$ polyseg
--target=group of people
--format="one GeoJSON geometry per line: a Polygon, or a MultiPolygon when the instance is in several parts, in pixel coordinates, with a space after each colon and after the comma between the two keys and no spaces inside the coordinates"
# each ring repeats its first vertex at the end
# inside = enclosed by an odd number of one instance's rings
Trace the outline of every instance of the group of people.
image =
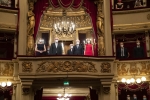
{"type": "MultiPolygon", "coordinates": [[[[136,94],[133,94],[133,97],[130,97],[130,95],[127,95],[127,100],[141,100],[141,99],[138,98],[136,94]]],[[[143,95],[143,99],[142,100],[147,100],[147,99],[146,95],[143,95]]]]}
{"type": "MultiPolygon", "coordinates": [[[[76,40],[76,44],[75,45],[71,44],[70,43],[70,48],[67,52],[67,55],[83,55],[92,56],[94,55],[93,44],[92,44],[90,39],[87,39],[85,44],[84,46],[80,44],[80,40],[76,40]]],[[[55,42],[51,44],[49,51],[49,55],[63,55],[63,51],[62,47],[63,48],[61,43],[59,43],[59,39],[57,38],[55,38],[55,42]]],[[[41,56],[45,53],[43,52],[46,52],[46,45],[45,47],[44,42],[41,38],[36,45],[35,47],[36,55],[37,56],[41,56]]]]}
{"type": "MultiPolygon", "coordinates": [[[[137,46],[133,47],[133,52],[132,53],[133,55],[132,56],[135,58],[141,58],[145,57],[145,55],[144,48],[140,45],[140,41],[138,40],[136,41],[136,45],[137,46]]],[[[116,57],[120,59],[127,58],[130,56],[130,54],[127,49],[127,48],[124,47],[124,43],[122,42],[120,42],[120,46],[117,50],[116,55],[116,57]]]]}
{"type": "Polygon", "coordinates": [[[134,8],[143,7],[143,1],[141,0],[130,0],[133,2],[128,2],[132,4],[127,4],[126,3],[127,7],[125,7],[123,2],[121,1],[123,0],[118,0],[118,1],[115,6],[115,9],[119,9],[128,8],[134,8]],[[134,3],[133,7],[129,7],[132,6],[133,3],[134,3]]]}

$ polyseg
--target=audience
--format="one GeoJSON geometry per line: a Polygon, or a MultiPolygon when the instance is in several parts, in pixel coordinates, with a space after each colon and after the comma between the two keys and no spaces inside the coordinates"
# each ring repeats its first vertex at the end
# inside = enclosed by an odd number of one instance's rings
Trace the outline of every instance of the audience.
{"type": "Polygon", "coordinates": [[[118,0],[118,2],[115,7],[117,8],[115,9],[123,9],[123,5],[124,6],[122,2],[122,0],[118,0]]]}
{"type": "Polygon", "coordinates": [[[45,43],[44,45],[44,40],[43,39],[39,39],[38,42],[35,47],[36,56],[43,56],[45,54],[46,50],[45,43]]]}

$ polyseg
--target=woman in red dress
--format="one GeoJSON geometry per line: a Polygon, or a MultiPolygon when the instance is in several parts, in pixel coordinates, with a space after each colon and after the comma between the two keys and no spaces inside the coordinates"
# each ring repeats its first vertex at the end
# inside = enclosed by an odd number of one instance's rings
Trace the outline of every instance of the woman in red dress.
{"type": "Polygon", "coordinates": [[[94,54],[93,49],[93,45],[91,43],[90,39],[87,39],[87,43],[85,44],[84,55],[93,56],[94,54]]]}

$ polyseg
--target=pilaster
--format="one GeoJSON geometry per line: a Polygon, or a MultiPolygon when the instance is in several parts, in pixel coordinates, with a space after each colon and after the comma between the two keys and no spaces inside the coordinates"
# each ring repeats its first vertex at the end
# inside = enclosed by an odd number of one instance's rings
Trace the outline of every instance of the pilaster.
{"type": "Polygon", "coordinates": [[[150,48],[149,43],[150,45],[149,36],[149,32],[147,31],[145,31],[145,35],[146,45],[146,51],[147,57],[150,57],[150,48]]]}

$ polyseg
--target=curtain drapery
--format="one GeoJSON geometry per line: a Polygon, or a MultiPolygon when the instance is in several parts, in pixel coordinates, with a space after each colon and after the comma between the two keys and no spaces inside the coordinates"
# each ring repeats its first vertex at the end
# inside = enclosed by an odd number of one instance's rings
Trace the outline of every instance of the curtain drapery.
{"type": "Polygon", "coordinates": [[[96,90],[89,88],[90,90],[90,96],[91,100],[98,100],[98,95],[96,91],[96,90]]]}

